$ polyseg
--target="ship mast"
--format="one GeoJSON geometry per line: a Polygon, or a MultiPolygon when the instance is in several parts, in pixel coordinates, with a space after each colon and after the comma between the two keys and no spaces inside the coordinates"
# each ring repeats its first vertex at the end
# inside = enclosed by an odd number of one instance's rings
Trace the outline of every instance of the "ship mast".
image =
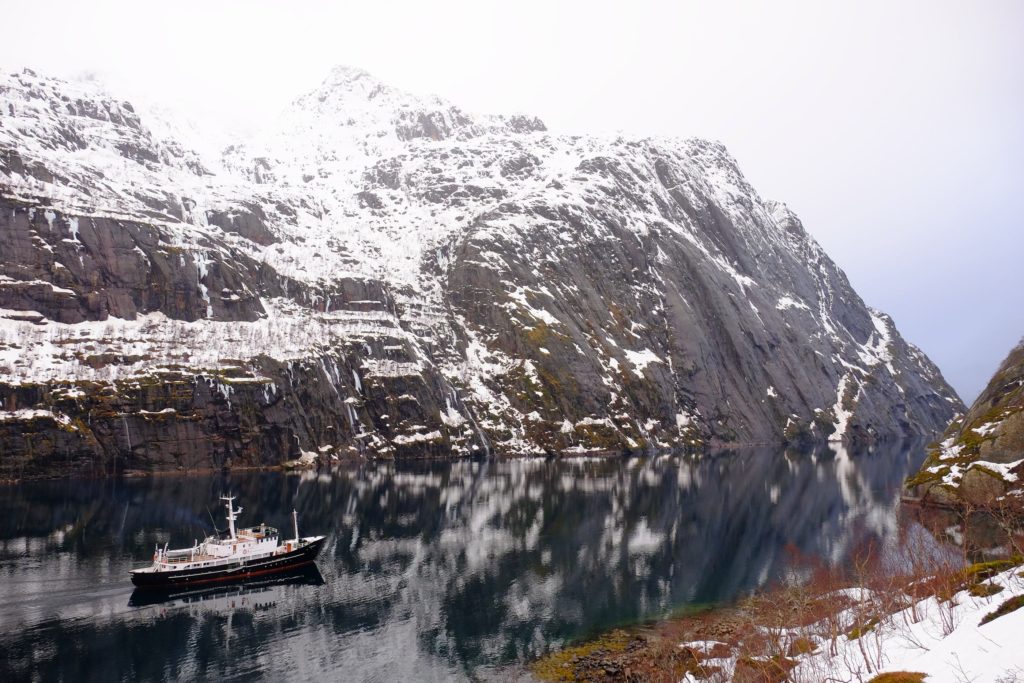
{"type": "Polygon", "coordinates": [[[230,536],[231,540],[236,540],[237,536],[236,537],[235,521],[238,515],[242,512],[242,507],[234,509],[232,504],[235,496],[222,496],[221,500],[226,501],[227,513],[227,518],[229,525],[230,536]]]}
{"type": "Polygon", "coordinates": [[[298,543],[299,541],[299,535],[297,519],[297,512],[293,507],[293,524],[295,536],[295,542],[298,543]]]}

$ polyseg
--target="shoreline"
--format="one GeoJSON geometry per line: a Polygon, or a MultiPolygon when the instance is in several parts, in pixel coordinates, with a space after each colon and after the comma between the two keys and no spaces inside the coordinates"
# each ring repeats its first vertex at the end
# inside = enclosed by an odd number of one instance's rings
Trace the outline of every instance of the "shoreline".
{"type": "Polygon", "coordinates": [[[101,480],[127,478],[137,479],[149,477],[184,476],[218,473],[265,471],[317,471],[351,463],[387,462],[400,463],[435,462],[454,462],[488,457],[496,459],[511,460],[536,458],[549,459],[583,459],[652,458],[675,455],[693,457],[703,457],[719,453],[761,448],[795,449],[801,452],[809,452],[818,448],[833,448],[840,445],[849,448],[865,447],[881,443],[899,442],[921,438],[909,436],[893,436],[865,442],[831,442],[826,440],[803,443],[773,442],[713,443],[700,449],[636,450],[611,450],[607,449],[582,452],[495,453],[490,456],[483,456],[479,454],[452,456],[426,454],[421,457],[397,459],[393,457],[367,457],[347,455],[332,462],[323,463],[315,462],[305,464],[296,459],[270,465],[247,465],[212,467],[162,469],[128,469],[112,474],[97,475],[89,472],[50,473],[16,477],[0,477],[0,486],[11,486],[26,482],[68,479],[101,480]]]}
{"type": "MultiPolygon", "coordinates": [[[[962,641],[995,643],[1001,651],[1015,641],[1024,622],[1024,558],[1018,554],[1006,559],[977,563],[958,568],[940,568],[929,574],[904,576],[899,584],[875,574],[860,581],[818,584],[810,586],[779,586],[729,604],[655,622],[614,628],[542,656],[527,664],[533,676],[544,682],[576,681],[603,682],[649,680],[779,683],[830,680],[901,683],[937,680],[954,659],[967,672],[989,671],[984,649],[969,657],[960,649],[962,641]],[[898,673],[917,677],[885,678],[898,673]]],[[[1024,672],[1024,655],[1005,656],[1006,672],[1024,672]]]]}
{"type": "MultiPolygon", "coordinates": [[[[614,626],[535,658],[527,667],[541,681],[619,681],[652,680],[766,683],[819,683],[824,680],[872,682],[878,674],[903,670],[929,674],[944,671],[920,652],[955,658],[961,641],[992,643],[1011,634],[1014,643],[1024,624],[1024,534],[1020,521],[975,510],[968,514],[955,507],[935,507],[925,501],[920,505],[908,504],[906,511],[930,538],[904,537],[899,549],[868,546],[854,551],[841,566],[800,560],[783,579],[725,604],[710,604],[691,613],[684,604],[676,613],[640,623],[614,626]],[[900,668],[912,662],[916,669],[900,668]]],[[[1024,650],[1013,663],[1013,671],[1024,675],[1024,650]]],[[[920,683],[920,678],[881,679],[890,683],[920,683]]],[[[979,660],[967,667],[975,672],[986,663],[979,660]]],[[[997,680],[982,675],[969,680],[997,680]]],[[[948,680],[938,675],[927,682],[948,680]]]]}

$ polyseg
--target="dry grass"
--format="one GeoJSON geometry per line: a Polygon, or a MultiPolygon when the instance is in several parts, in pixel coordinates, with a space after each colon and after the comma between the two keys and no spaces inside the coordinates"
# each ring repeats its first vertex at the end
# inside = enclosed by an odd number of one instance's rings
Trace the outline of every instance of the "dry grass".
{"type": "Polygon", "coordinates": [[[900,671],[902,672],[889,672],[880,674],[871,679],[868,683],[922,683],[926,677],[926,674],[914,672],[900,671]]]}

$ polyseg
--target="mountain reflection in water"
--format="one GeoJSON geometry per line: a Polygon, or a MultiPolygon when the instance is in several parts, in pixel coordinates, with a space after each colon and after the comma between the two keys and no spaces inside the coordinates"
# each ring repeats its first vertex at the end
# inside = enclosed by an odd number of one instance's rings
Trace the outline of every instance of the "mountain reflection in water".
{"type": "Polygon", "coordinates": [[[687,606],[731,600],[792,570],[794,554],[842,565],[856,546],[872,538],[895,547],[902,534],[896,514],[902,480],[924,459],[921,444],[889,444],[855,455],[835,447],[807,453],[756,448],[701,457],[667,456],[631,459],[515,460],[361,464],[317,474],[245,473],[104,481],[61,480],[0,488],[0,649],[0,680],[98,678],[102,680],[247,677],[343,678],[347,680],[445,680],[502,676],[504,664],[526,661],[547,649],[611,626],[664,615],[687,606]],[[212,531],[208,511],[228,489],[240,497],[244,524],[264,522],[287,530],[293,505],[298,509],[302,533],[329,535],[317,564],[324,583],[280,580],[242,590],[241,595],[186,596],[142,606],[133,598],[127,571],[149,558],[156,543],[184,546],[212,531]]]}

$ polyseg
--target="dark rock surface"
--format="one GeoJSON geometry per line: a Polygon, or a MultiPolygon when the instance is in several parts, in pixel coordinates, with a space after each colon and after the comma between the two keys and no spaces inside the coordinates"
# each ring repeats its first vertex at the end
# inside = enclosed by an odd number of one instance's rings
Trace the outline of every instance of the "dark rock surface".
{"type": "Polygon", "coordinates": [[[180,248],[156,225],[96,216],[73,216],[31,204],[0,199],[0,277],[0,308],[35,311],[54,321],[64,323],[104,320],[110,316],[134,320],[139,313],[160,312],[171,318],[195,320],[212,316],[224,320],[254,320],[263,310],[249,285],[256,280],[261,266],[243,254],[235,253],[224,243],[214,245],[209,262],[197,262],[195,253],[180,248]]]}

